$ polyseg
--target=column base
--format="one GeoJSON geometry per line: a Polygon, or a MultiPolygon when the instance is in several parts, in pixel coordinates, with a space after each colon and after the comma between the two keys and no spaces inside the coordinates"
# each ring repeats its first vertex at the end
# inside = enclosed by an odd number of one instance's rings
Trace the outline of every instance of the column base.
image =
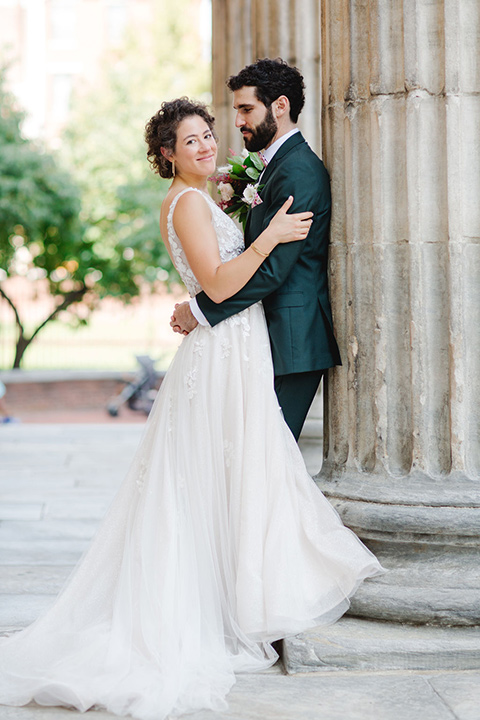
{"type": "Polygon", "coordinates": [[[480,484],[464,477],[450,477],[448,482],[440,482],[417,473],[397,481],[391,477],[371,476],[348,472],[327,475],[328,465],[324,466],[316,479],[321,489],[349,527],[362,539],[389,572],[385,575],[365,582],[352,600],[350,615],[378,620],[417,624],[422,623],[446,626],[480,625],[480,568],[478,563],[480,540],[480,484]]]}
{"type": "Polygon", "coordinates": [[[333,625],[317,629],[283,640],[283,661],[288,674],[316,672],[414,670],[419,671],[480,669],[480,627],[445,627],[404,625],[359,618],[344,617],[333,625]]]}
{"type": "Polygon", "coordinates": [[[447,626],[480,625],[480,572],[478,547],[429,546],[425,544],[395,543],[384,544],[366,540],[367,544],[388,572],[384,575],[370,579],[363,583],[351,600],[350,616],[415,624],[433,624],[447,626]]]}

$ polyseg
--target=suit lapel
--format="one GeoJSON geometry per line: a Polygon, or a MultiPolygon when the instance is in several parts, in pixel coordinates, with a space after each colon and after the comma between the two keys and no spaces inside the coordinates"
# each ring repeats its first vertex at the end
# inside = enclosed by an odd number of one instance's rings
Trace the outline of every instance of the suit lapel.
{"type": "MultiPolygon", "coordinates": [[[[279,161],[293,148],[301,143],[306,142],[302,134],[299,132],[291,136],[287,141],[283,143],[265,169],[259,185],[263,186],[259,193],[260,197],[263,197],[266,185],[274,170],[279,161]]],[[[249,231],[252,213],[252,209],[250,209],[248,213],[245,229],[245,239],[247,247],[250,244],[249,239],[249,231]]]]}
{"type": "Polygon", "coordinates": [[[283,157],[295,147],[305,141],[301,132],[298,132],[293,135],[286,141],[282,144],[272,159],[268,164],[265,170],[260,184],[264,186],[260,192],[261,196],[264,188],[278,163],[282,160],[283,157]]]}

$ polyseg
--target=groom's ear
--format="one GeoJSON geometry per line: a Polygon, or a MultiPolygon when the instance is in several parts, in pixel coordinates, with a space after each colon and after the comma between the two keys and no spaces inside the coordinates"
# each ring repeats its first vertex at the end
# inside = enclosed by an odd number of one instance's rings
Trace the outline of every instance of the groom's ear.
{"type": "Polygon", "coordinates": [[[274,108],[274,113],[277,118],[279,118],[285,114],[290,112],[290,101],[285,95],[281,95],[273,102],[274,108]]]}

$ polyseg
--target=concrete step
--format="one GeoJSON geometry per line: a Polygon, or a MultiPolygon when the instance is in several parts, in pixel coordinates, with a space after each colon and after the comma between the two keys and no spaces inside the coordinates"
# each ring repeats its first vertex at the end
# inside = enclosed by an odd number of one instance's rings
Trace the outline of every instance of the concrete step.
{"type": "Polygon", "coordinates": [[[458,627],[418,626],[377,621],[346,616],[333,625],[320,628],[283,640],[283,657],[286,670],[289,674],[309,672],[414,670],[418,671],[441,670],[480,669],[480,627],[458,627]]]}

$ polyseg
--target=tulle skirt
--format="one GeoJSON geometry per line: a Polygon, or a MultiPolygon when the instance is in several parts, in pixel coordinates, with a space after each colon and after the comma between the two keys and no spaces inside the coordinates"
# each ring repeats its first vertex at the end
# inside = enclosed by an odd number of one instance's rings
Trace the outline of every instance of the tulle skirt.
{"type": "Polygon", "coordinates": [[[0,642],[0,703],[22,706],[34,699],[38,704],[72,706],[83,712],[93,706],[144,720],[160,720],[202,708],[223,709],[236,672],[262,670],[275,662],[277,655],[270,642],[337,619],[348,607],[349,599],[363,579],[383,571],[375,557],[344,524],[308,474],[297,444],[283,420],[273,388],[273,375],[267,331],[262,307],[259,303],[212,328],[198,327],[183,341],[164,380],[131,467],[93,541],[51,609],[26,630],[0,642]]]}

